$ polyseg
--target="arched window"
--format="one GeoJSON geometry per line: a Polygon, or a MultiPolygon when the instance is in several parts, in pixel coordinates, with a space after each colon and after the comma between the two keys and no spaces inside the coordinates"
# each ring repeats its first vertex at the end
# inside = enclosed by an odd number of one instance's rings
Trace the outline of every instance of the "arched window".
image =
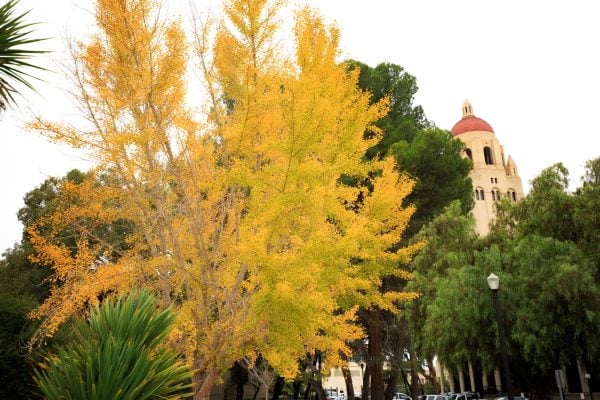
{"type": "Polygon", "coordinates": [[[465,151],[466,154],[469,159],[473,160],[472,156],[472,152],[470,148],[466,148],[465,151]]]}
{"type": "Polygon", "coordinates": [[[479,191],[480,190],[475,190],[475,196],[476,200],[480,200],[479,191]]]}
{"type": "Polygon", "coordinates": [[[490,165],[493,164],[492,152],[490,147],[486,146],[485,148],[484,146],[484,157],[486,165],[490,165]]]}
{"type": "Polygon", "coordinates": [[[500,192],[498,188],[492,188],[491,192],[492,198],[493,201],[497,201],[501,200],[501,196],[500,192]]]}
{"type": "Polygon", "coordinates": [[[509,189],[508,188],[507,193],[509,200],[516,201],[516,193],[514,189],[509,189]]]}
{"type": "Polygon", "coordinates": [[[480,192],[480,196],[481,200],[485,200],[484,193],[484,192],[481,188],[480,192]]]}

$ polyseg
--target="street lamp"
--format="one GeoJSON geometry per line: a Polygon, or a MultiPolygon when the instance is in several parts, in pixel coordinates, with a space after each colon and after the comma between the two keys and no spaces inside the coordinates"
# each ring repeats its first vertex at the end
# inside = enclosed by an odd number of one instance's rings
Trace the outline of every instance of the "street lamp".
{"type": "Polygon", "coordinates": [[[497,320],[502,362],[503,366],[504,386],[507,391],[508,400],[513,400],[510,372],[508,362],[506,344],[504,331],[502,323],[501,311],[498,294],[499,284],[499,277],[492,273],[487,278],[488,285],[491,291],[497,320]]]}

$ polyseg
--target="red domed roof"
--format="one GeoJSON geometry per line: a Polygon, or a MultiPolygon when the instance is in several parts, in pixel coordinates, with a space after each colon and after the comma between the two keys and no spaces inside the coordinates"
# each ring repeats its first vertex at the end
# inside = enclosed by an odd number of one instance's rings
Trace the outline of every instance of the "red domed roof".
{"type": "Polygon", "coordinates": [[[452,135],[455,136],[459,135],[463,133],[475,131],[483,131],[487,132],[494,133],[493,129],[487,122],[480,118],[476,117],[472,115],[466,115],[458,122],[454,126],[451,130],[452,135]]]}

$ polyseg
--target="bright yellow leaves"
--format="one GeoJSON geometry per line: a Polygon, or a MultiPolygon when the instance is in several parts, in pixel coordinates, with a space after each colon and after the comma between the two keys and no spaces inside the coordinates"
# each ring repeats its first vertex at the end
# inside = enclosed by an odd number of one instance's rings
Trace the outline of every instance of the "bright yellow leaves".
{"type": "Polygon", "coordinates": [[[357,74],[336,63],[339,33],[335,27],[327,27],[314,11],[302,10],[296,14],[296,60],[284,57],[277,38],[282,1],[234,0],[225,1],[226,20],[217,25],[217,33],[197,32],[197,50],[212,103],[205,116],[195,115],[185,103],[187,47],[179,24],[157,20],[153,2],[144,0],[99,0],[97,8],[98,34],[74,48],[75,79],[87,125],[77,130],[39,120],[31,126],[60,141],[88,149],[97,157],[97,176],[74,188],[65,187],[63,207],[53,216],[30,229],[40,259],[54,267],[56,286],[50,298],[34,315],[45,319],[48,333],[85,303],[97,301],[97,297],[143,284],[179,310],[179,323],[171,338],[189,357],[198,398],[205,397],[224,370],[237,360],[261,354],[282,374],[291,378],[306,350],[319,349],[327,354],[327,363],[337,363],[340,352],[349,353],[346,342],[362,335],[353,318],[357,306],[393,309],[396,301],[414,298],[410,293],[381,294],[380,286],[383,276],[410,277],[399,265],[408,261],[420,245],[394,250],[414,209],[402,205],[413,183],[395,172],[392,160],[363,162],[363,155],[378,135],[364,135],[387,110],[386,102],[369,105],[369,95],[357,89],[357,74]],[[117,246],[103,237],[119,219],[131,227],[124,244],[117,246]],[[65,242],[61,235],[68,230],[75,241],[65,242]]]}

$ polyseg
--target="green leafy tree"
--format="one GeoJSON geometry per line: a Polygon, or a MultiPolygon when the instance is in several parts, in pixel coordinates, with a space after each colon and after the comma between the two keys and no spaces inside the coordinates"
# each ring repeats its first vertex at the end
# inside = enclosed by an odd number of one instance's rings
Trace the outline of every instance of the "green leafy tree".
{"type": "Polygon", "coordinates": [[[575,203],[573,195],[568,193],[569,173],[562,163],[557,163],[543,170],[531,183],[531,190],[528,196],[516,205],[515,210],[521,235],[536,234],[561,240],[566,240],[576,242],[579,235],[573,220],[575,203]]]}
{"type": "MultiPolygon", "coordinates": [[[[27,328],[28,324],[27,313],[38,304],[35,300],[28,296],[17,296],[5,290],[6,286],[1,283],[0,288],[0,398],[7,399],[32,399],[33,380],[31,379],[32,361],[27,355],[25,344],[27,334],[31,333],[27,328]]],[[[4,266],[0,266],[0,273],[5,272],[4,266]]]]}
{"type": "MultiPolygon", "coordinates": [[[[35,329],[34,325],[27,316],[29,312],[41,304],[49,293],[49,285],[47,279],[52,271],[47,267],[31,261],[30,257],[33,253],[33,248],[25,231],[21,241],[12,248],[5,251],[0,260],[0,398],[23,399],[31,398],[34,386],[32,378],[33,356],[27,352],[26,344],[35,329]]],[[[27,193],[24,198],[25,206],[19,210],[18,218],[25,227],[54,209],[54,202],[62,181],[68,179],[74,179],[81,172],[72,170],[66,179],[49,178],[38,187],[27,193]]]]}
{"type": "Polygon", "coordinates": [[[586,174],[583,179],[583,186],[571,194],[568,190],[569,175],[567,169],[559,163],[543,170],[532,182],[532,191],[519,203],[498,202],[498,217],[489,235],[485,240],[489,246],[496,246],[502,255],[494,268],[483,268],[488,271],[495,270],[506,271],[507,286],[512,289],[506,293],[507,318],[509,335],[513,344],[513,365],[521,366],[521,373],[516,375],[525,384],[532,386],[547,379],[548,372],[562,363],[574,365],[575,359],[586,361],[588,366],[596,361],[599,344],[597,338],[588,332],[597,332],[600,327],[598,319],[600,308],[597,300],[598,280],[598,260],[596,228],[594,221],[598,218],[600,207],[597,197],[597,163],[593,160],[586,164],[586,174]]]}
{"type": "Polygon", "coordinates": [[[479,266],[471,265],[464,265],[459,268],[451,268],[446,275],[435,280],[437,288],[436,295],[427,307],[425,323],[421,326],[420,343],[426,353],[434,353],[443,364],[455,371],[460,371],[469,362],[481,361],[486,371],[490,371],[494,363],[494,355],[495,341],[493,311],[488,289],[479,266]]]}
{"type": "MultiPolygon", "coordinates": [[[[466,293],[475,295],[479,290],[472,287],[474,281],[470,267],[474,265],[478,243],[474,228],[474,221],[471,216],[464,215],[459,201],[454,201],[445,210],[422,229],[416,238],[427,241],[428,244],[413,261],[414,280],[408,283],[407,288],[421,293],[421,297],[408,308],[406,315],[415,357],[427,360],[429,365],[433,365],[433,359],[436,354],[450,366],[458,367],[469,360],[471,350],[447,343],[454,343],[457,336],[463,338],[461,329],[472,330],[467,316],[463,316],[459,325],[453,325],[454,312],[445,315],[445,312],[460,303],[460,296],[466,293]],[[445,334],[446,343],[439,342],[438,330],[444,330],[449,329],[445,334]],[[460,285],[460,295],[453,290],[453,285],[460,285]],[[462,283],[457,283],[459,278],[462,283]]],[[[471,332],[470,337],[477,335],[471,332]]]]}
{"type": "Polygon", "coordinates": [[[595,334],[600,328],[598,286],[594,281],[591,265],[574,243],[536,235],[505,237],[503,243],[473,250],[458,241],[468,242],[468,238],[461,237],[456,230],[446,232],[447,236],[432,234],[432,227],[440,223],[438,218],[427,228],[430,244],[414,261],[415,266],[428,268],[425,273],[416,272],[416,279],[409,285],[411,289],[421,291],[424,295],[415,305],[416,312],[409,314],[419,354],[431,357],[435,354],[441,362],[451,368],[460,370],[468,361],[478,361],[486,373],[499,364],[498,344],[495,316],[485,278],[491,272],[498,274],[502,282],[501,292],[503,315],[508,341],[513,382],[524,390],[544,391],[552,371],[562,364],[570,364],[576,358],[592,360],[598,357],[598,341],[595,334]]]}
{"type": "Polygon", "coordinates": [[[582,178],[582,186],[575,192],[575,207],[573,219],[575,224],[579,230],[580,236],[577,241],[579,246],[587,257],[592,261],[595,266],[595,281],[600,283],[600,228],[600,192],[600,157],[587,161],[584,175],[582,178]]]}
{"type": "MultiPolygon", "coordinates": [[[[30,312],[41,304],[49,295],[51,269],[47,266],[31,260],[34,253],[30,237],[25,228],[20,242],[4,253],[0,261],[0,398],[31,398],[32,378],[32,361],[37,355],[28,353],[26,344],[35,330],[35,325],[27,316],[30,312]]],[[[65,186],[81,184],[86,175],[78,170],[71,170],[62,178],[52,177],[47,179],[39,186],[28,192],[24,197],[25,206],[18,211],[18,219],[26,228],[55,211],[58,205],[58,197],[65,186]]],[[[130,232],[130,226],[125,220],[115,224],[99,226],[94,231],[96,237],[114,244],[117,248],[125,243],[124,237],[130,232]]],[[[68,229],[63,232],[61,241],[74,250],[78,238],[73,231],[68,229]]],[[[98,184],[103,185],[107,183],[99,180],[98,184]]],[[[59,342],[64,339],[50,341],[59,342]]]]}
{"type": "Polygon", "coordinates": [[[373,103],[387,97],[390,102],[390,112],[375,124],[383,131],[382,139],[367,151],[366,157],[370,159],[390,155],[394,155],[399,170],[407,173],[416,180],[416,185],[406,201],[416,205],[417,209],[409,225],[406,238],[410,237],[418,232],[424,224],[440,213],[454,200],[460,200],[463,212],[469,212],[473,206],[472,183],[468,175],[471,169],[471,161],[462,155],[465,147],[460,140],[454,140],[449,132],[437,128],[427,119],[421,106],[412,105],[418,87],[415,78],[398,65],[389,63],[382,63],[373,68],[357,61],[348,61],[349,68],[360,68],[359,84],[362,89],[371,92],[373,103]]]}
{"type": "Polygon", "coordinates": [[[25,47],[37,43],[45,39],[34,38],[30,37],[32,24],[25,21],[26,13],[20,14],[16,13],[16,8],[18,4],[18,0],[10,0],[0,7],[0,109],[4,109],[9,105],[15,103],[14,95],[19,92],[18,85],[22,85],[31,89],[34,88],[28,79],[33,77],[28,71],[28,69],[36,69],[41,70],[45,69],[29,62],[31,58],[46,51],[34,50],[25,47]]]}
{"type": "MultiPolygon", "coordinates": [[[[418,90],[415,77],[407,73],[401,66],[389,63],[382,63],[373,68],[353,60],[347,62],[348,69],[360,68],[359,86],[372,94],[371,102],[376,102],[388,98],[390,105],[390,112],[375,123],[383,133],[378,142],[366,151],[365,158],[370,159],[380,158],[390,155],[395,158],[398,170],[408,174],[415,180],[415,187],[405,201],[416,205],[416,211],[410,221],[406,231],[405,239],[409,239],[419,231],[423,225],[439,213],[454,200],[460,200],[463,212],[468,212],[472,207],[472,185],[468,175],[471,168],[470,160],[462,156],[463,148],[462,142],[453,139],[450,133],[437,128],[427,120],[421,107],[413,105],[414,96],[418,90]]],[[[367,329],[369,337],[367,372],[365,375],[370,377],[370,394],[373,399],[382,399],[384,395],[383,353],[385,343],[395,343],[397,354],[391,358],[398,360],[403,359],[405,348],[410,346],[406,336],[401,332],[403,324],[398,322],[393,314],[374,308],[361,312],[363,324],[367,329]]],[[[396,279],[386,279],[382,285],[383,289],[402,286],[404,281],[396,279]]],[[[394,389],[399,374],[395,370],[388,381],[388,387],[394,389]]],[[[387,390],[387,399],[392,397],[394,390],[387,390]]],[[[392,348],[388,348],[386,356],[390,357],[392,348]]],[[[369,387],[365,379],[365,387],[369,387]]]]}
{"type": "Polygon", "coordinates": [[[74,323],[72,342],[59,349],[56,355],[49,356],[35,374],[35,380],[45,397],[50,400],[55,399],[124,399],[138,400],[147,399],[173,399],[191,397],[191,373],[177,354],[163,345],[168,336],[176,317],[172,309],[158,310],[156,301],[148,291],[126,297],[121,297],[116,301],[106,301],[92,310],[89,319],[79,319],[74,323]]]}
{"type": "Polygon", "coordinates": [[[558,365],[570,363],[575,356],[581,358],[585,355],[584,348],[589,351],[590,356],[597,355],[599,347],[596,333],[600,330],[600,289],[594,281],[591,265],[574,243],[533,235],[529,235],[514,242],[511,250],[503,260],[504,270],[513,278],[505,285],[511,289],[504,292],[504,297],[511,308],[507,310],[508,332],[523,358],[538,372],[548,372],[558,365]]]}

